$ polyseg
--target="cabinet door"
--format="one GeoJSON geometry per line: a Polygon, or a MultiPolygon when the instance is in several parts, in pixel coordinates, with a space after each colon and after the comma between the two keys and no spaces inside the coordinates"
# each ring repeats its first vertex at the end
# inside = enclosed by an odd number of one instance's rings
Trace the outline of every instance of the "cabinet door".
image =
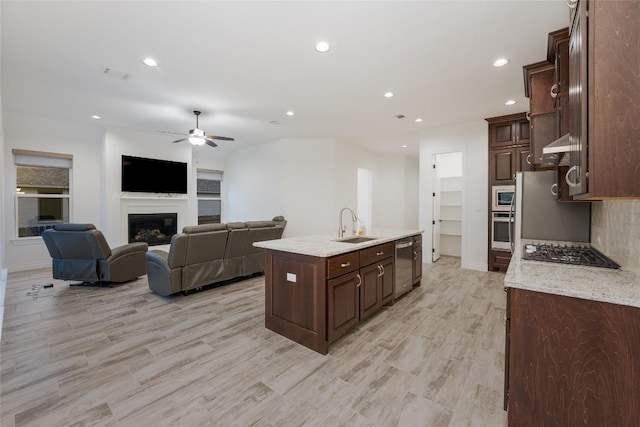
{"type": "Polygon", "coordinates": [[[413,272],[413,286],[419,286],[422,276],[422,257],[423,253],[422,246],[414,246],[413,272]]]}
{"type": "Polygon", "coordinates": [[[363,320],[375,313],[381,305],[381,297],[382,291],[379,285],[379,276],[382,276],[382,271],[378,268],[379,264],[377,263],[363,268],[360,271],[361,278],[362,280],[360,288],[360,320],[363,320]]]}
{"type": "Polygon", "coordinates": [[[549,63],[547,68],[531,74],[530,79],[531,77],[530,111],[531,115],[542,114],[554,112],[555,106],[555,99],[552,93],[557,94],[557,84],[555,81],[555,68],[549,63]]]}
{"type": "Polygon", "coordinates": [[[587,158],[588,143],[587,138],[587,64],[587,30],[586,13],[587,1],[579,1],[569,42],[569,115],[570,143],[571,147],[570,158],[570,177],[573,184],[569,189],[572,196],[587,192],[586,172],[588,167],[587,158]]]}
{"type": "Polygon", "coordinates": [[[529,147],[517,147],[514,149],[515,153],[514,157],[517,162],[515,169],[516,172],[525,171],[529,171],[533,170],[533,164],[532,157],[533,157],[529,147]]]}
{"type": "Polygon", "coordinates": [[[489,141],[490,143],[490,148],[498,148],[513,145],[516,143],[516,128],[513,124],[513,122],[507,122],[503,123],[497,123],[490,125],[489,129],[490,131],[489,141]]]}
{"type": "Polygon", "coordinates": [[[531,116],[531,140],[532,164],[540,164],[542,159],[543,152],[543,148],[552,142],[556,139],[556,115],[555,111],[550,113],[531,116]]]}
{"type": "Polygon", "coordinates": [[[514,123],[513,125],[515,129],[516,138],[515,139],[515,144],[522,145],[526,145],[530,144],[530,122],[527,120],[521,120],[514,123]]]}
{"type": "Polygon", "coordinates": [[[360,277],[358,272],[352,272],[338,277],[327,282],[327,340],[332,341],[345,333],[359,321],[359,302],[360,294],[359,289],[360,277]]]}
{"type": "Polygon", "coordinates": [[[395,280],[394,262],[393,258],[388,258],[380,263],[383,269],[383,274],[380,278],[381,282],[381,304],[385,304],[392,300],[394,296],[394,278],[395,280]]]}
{"type": "Polygon", "coordinates": [[[502,148],[504,149],[492,150],[490,152],[490,167],[489,169],[491,174],[490,181],[491,185],[506,185],[515,183],[515,167],[514,150],[511,148],[502,148]]]}

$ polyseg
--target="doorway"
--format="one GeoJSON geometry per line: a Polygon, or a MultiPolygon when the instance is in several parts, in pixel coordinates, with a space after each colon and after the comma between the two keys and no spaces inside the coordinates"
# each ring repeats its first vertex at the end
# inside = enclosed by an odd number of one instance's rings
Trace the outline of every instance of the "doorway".
{"type": "Polygon", "coordinates": [[[457,257],[461,257],[462,217],[462,193],[463,175],[462,152],[452,152],[448,153],[433,154],[433,193],[432,250],[432,261],[435,262],[443,255],[457,257]]]}

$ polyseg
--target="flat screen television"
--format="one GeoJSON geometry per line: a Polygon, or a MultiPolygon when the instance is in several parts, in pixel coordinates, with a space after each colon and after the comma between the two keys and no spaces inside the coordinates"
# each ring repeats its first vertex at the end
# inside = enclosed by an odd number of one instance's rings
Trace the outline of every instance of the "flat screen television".
{"type": "Polygon", "coordinates": [[[172,193],[187,194],[187,163],[162,160],[122,155],[122,191],[131,192],[166,193],[172,193]]]}

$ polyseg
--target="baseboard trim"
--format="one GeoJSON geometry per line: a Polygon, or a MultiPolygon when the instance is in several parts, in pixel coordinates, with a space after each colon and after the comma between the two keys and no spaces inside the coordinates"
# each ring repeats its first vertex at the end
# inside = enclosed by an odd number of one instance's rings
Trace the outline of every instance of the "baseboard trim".
{"type": "Polygon", "coordinates": [[[462,268],[471,270],[482,271],[487,271],[488,269],[488,264],[486,263],[475,262],[465,263],[463,262],[461,266],[462,268]]]}
{"type": "Polygon", "coordinates": [[[23,271],[39,269],[46,268],[51,268],[51,260],[46,261],[41,261],[30,263],[19,264],[10,266],[7,266],[7,270],[11,272],[23,271]]]}

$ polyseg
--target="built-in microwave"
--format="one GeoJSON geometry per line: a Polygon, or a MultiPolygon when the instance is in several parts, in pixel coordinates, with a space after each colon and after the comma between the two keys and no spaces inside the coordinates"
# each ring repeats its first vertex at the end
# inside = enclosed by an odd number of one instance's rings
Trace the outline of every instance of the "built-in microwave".
{"type": "Polygon", "coordinates": [[[511,205],[515,192],[515,185],[504,185],[500,186],[492,186],[492,212],[510,212],[511,205]]]}

